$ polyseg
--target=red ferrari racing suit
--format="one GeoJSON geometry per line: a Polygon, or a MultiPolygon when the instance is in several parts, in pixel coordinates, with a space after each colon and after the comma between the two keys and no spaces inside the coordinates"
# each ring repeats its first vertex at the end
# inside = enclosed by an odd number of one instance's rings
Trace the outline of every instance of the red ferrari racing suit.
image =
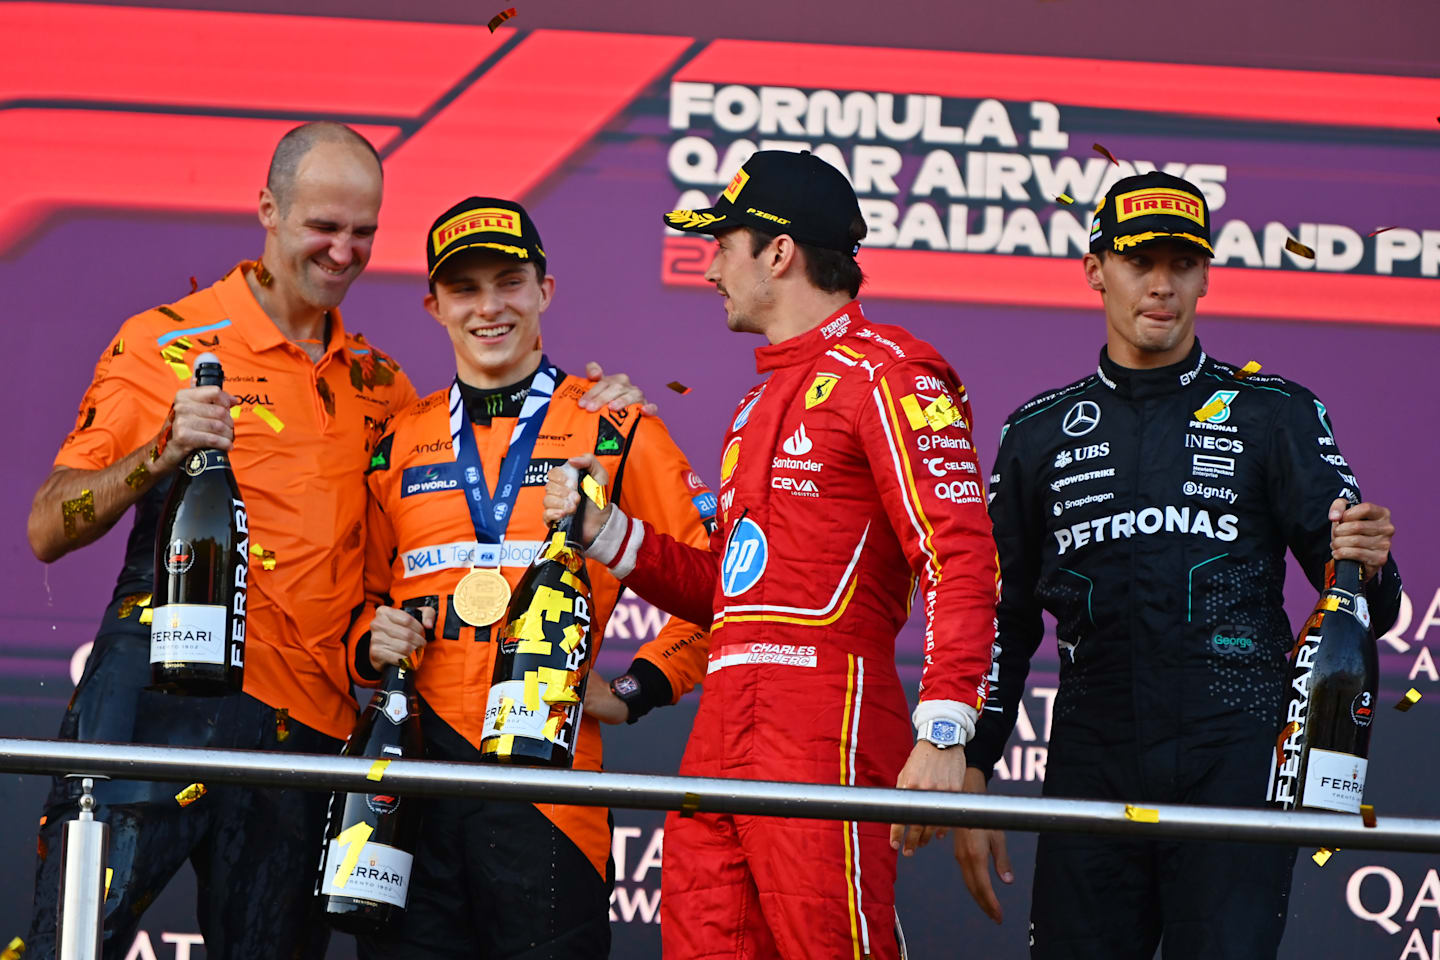
{"type": "MultiPolygon", "coordinates": [[[[966,740],[985,697],[993,641],[998,569],[964,387],[935,349],[896,327],[871,325],[853,300],[807,333],[756,350],[758,371],[769,378],[745,395],[726,438],[722,454],[719,523],[708,551],[681,543],[617,512],[590,548],[630,589],[681,618],[713,625],[707,677],[682,769],[683,774],[893,787],[913,743],[906,701],[895,665],[895,636],[908,617],[917,580],[925,616],[924,668],[915,723],[950,718],[966,740]]],[[[896,859],[883,824],[703,814],[667,820],[662,905],[665,958],[896,957],[894,890],[896,859]]]]}

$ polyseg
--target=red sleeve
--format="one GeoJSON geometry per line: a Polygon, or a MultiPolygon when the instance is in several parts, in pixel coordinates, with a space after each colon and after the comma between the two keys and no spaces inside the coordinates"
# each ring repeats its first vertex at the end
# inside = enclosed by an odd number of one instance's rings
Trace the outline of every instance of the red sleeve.
{"type": "Polygon", "coordinates": [[[985,500],[984,483],[971,437],[971,412],[963,385],[944,361],[915,359],[896,365],[880,378],[859,414],[856,433],[865,446],[880,495],[912,571],[920,582],[925,615],[925,652],[920,701],[955,701],[980,710],[984,702],[995,631],[995,607],[999,580],[997,557],[985,500]]]}
{"type": "Polygon", "coordinates": [[[138,337],[138,318],[126,323],[100,356],[90,385],[81,401],[75,425],[56,455],[54,466],[91,470],[102,470],[154,438],[162,429],[177,390],[190,384],[189,368],[182,379],[166,365],[152,338],[138,337]]]}
{"type": "Polygon", "coordinates": [[[605,563],[613,575],[643,599],[675,616],[692,623],[706,625],[713,621],[714,595],[720,567],[719,561],[723,546],[723,532],[717,528],[711,535],[708,549],[683,543],[642,520],[628,517],[619,508],[588,552],[591,557],[605,563]]]}
{"type": "MultiPolygon", "coordinates": [[[[687,546],[708,552],[708,534],[704,523],[714,517],[715,497],[675,444],[660,419],[643,417],[637,422],[621,485],[619,506],[627,514],[647,521],[656,534],[668,534],[677,549],[687,546]]],[[[703,680],[707,667],[710,614],[708,594],[703,616],[693,621],[673,616],[653,639],[642,646],[636,656],[657,666],[670,684],[672,704],[703,680]]],[[[648,600],[632,583],[626,584],[648,600]]]]}

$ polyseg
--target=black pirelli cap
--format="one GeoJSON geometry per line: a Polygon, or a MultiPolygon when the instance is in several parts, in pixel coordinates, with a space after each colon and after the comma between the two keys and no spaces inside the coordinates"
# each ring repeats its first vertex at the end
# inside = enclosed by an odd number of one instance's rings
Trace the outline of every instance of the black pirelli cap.
{"type": "Polygon", "coordinates": [[[1092,217],[1089,250],[1097,254],[1105,250],[1122,254],[1142,244],[1161,239],[1171,239],[1192,245],[1208,257],[1213,257],[1210,214],[1205,198],[1199,189],[1184,179],[1158,171],[1117,180],[1097,207],[1092,217]]]}

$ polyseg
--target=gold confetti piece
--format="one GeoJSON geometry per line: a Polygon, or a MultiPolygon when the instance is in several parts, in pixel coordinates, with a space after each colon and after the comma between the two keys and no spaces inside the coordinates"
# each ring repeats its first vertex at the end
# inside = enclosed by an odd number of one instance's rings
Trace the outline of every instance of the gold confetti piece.
{"type": "Polygon", "coordinates": [[[539,683],[545,683],[545,689],[541,699],[547,704],[580,702],[571,684],[571,671],[543,666],[536,671],[539,683]]]}
{"type": "Polygon", "coordinates": [[[668,388],[681,395],[687,395],[692,389],[678,381],[672,381],[667,384],[668,388]]]}
{"type": "Polygon", "coordinates": [[[516,16],[517,13],[516,8],[512,7],[502,11],[494,16],[488,23],[488,28],[492,34],[498,27],[506,21],[516,16]]]}
{"type": "Polygon", "coordinates": [[[506,697],[502,697],[498,714],[495,723],[495,729],[497,732],[503,730],[514,703],[513,699],[506,697]]]}
{"type": "Polygon", "coordinates": [[[554,645],[550,641],[540,640],[529,639],[521,641],[517,646],[516,654],[533,654],[543,656],[547,656],[551,654],[554,645]]]}
{"type": "Polygon", "coordinates": [[[948,395],[942,393],[922,411],[922,415],[933,431],[938,431],[948,426],[961,418],[961,413],[948,395]]]}
{"type": "Polygon", "coordinates": [[[123,338],[118,339],[112,350],[111,356],[114,357],[122,355],[124,351],[124,341],[123,338]]]}
{"type": "Polygon", "coordinates": [[[261,545],[253,541],[252,542],[250,553],[261,558],[261,565],[263,570],[271,570],[275,569],[276,563],[276,556],[273,550],[264,549],[261,545]]]}
{"type": "Polygon", "coordinates": [[[79,535],[76,519],[92,524],[95,520],[93,492],[89,488],[81,490],[79,496],[62,502],[62,514],[64,525],[64,531],[67,538],[74,539],[79,535]]]}
{"type": "Polygon", "coordinates": [[[277,708],[276,713],[276,734],[277,742],[283,743],[288,739],[290,732],[288,724],[289,718],[289,713],[288,708],[277,708]]]}
{"type": "Polygon", "coordinates": [[[244,410],[243,406],[237,405],[230,408],[229,413],[233,421],[234,420],[238,420],[244,410]]]}
{"type": "MultiPolygon", "coordinates": [[[[27,947],[21,937],[14,937],[0,955],[0,960],[20,960],[23,956],[27,947]]],[[[107,868],[107,894],[108,892],[108,875],[110,871],[107,868]]]]}
{"type": "Polygon", "coordinates": [[[1075,200],[1067,194],[1063,193],[1055,197],[1055,200],[1060,203],[1067,205],[1071,205],[1075,203],[1075,200]]]}
{"type": "Polygon", "coordinates": [[[1406,693],[1399,702],[1395,705],[1395,709],[1402,712],[1406,712],[1414,705],[1420,701],[1422,695],[1419,691],[1412,687],[1406,693]]]}
{"type": "Polygon", "coordinates": [[[685,792],[680,809],[680,816],[688,818],[693,816],[698,811],[701,799],[698,794],[691,792],[685,792]]]}
{"type": "Polygon", "coordinates": [[[1097,142],[1092,145],[1092,149],[1109,160],[1112,164],[1119,165],[1118,161],[1112,153],[1101,144],[1097,142]]]}
{"type": "Polygon", "coordinates": [[[533,712],[538,710],[540,706],[539,673],[534,670],[526,671],[524,682],[524,695],[526,709],[533,712]]]}
{"type": "Polygon", "coordinates": [[[106,867],[105,894],[105,898],[108,898],[108,893],[111,883],[113,875],[113,868],[106,867]]]}
{"type": "Polygon", "coordinates": [[[561,583],[577,591],[582,591],[584,587],[583,583],[573,574],[566,570],[561,572],[561,583]]]}
{"type": "Polygon", "coordinates": [[[1127,819],[1135,822],[1152,823],[1159,823],[1159,813],[1157,809],[1139,807],[1128,804],[1125,807],[1125,814],[1127,819]]]}
{"type": "Polygon", "coordinates": [[[1397,229],[1397,226],[1390,226],[1378,227],[1367,235],[1369,237],[1373,237],[1380,233],[1395,229],[1397,229]]]}
{"type": "Polygon", "coordinates": [[[143,462],[137,464],[133,470],[124,478],[125,484],[133,489],[138,490],[145,485],[150,476],[150,472],[143,462]]]}
{"type": "Polygon", "coordinates": [[[558,737],[560,729],[564,722],[565,718],[563,713],[555,713],[550,716],[545,725],[542,732],[544,737],[552,742],[558,737]]]}
{"type": "Polygon", "coordinates": [[[388,759],[379,759],[372,764],[366,776],[368,780],[377,782],[381,781],[384,773],[392,761],[388,759]]]}
{"type": "Polygon", "coordinates": [[[257,405],[251,408],[256,416],[272,428],[272,430],[278,434],[283,430],[285,425],[274,413],[262,406],[257,405]]]}
{"type": "Polygon", "coordinates": [[[138,622],[141,624],[147,625],[151,624],[153,619],[153,610],[148,608],[141,612],[138,622]]]}
{"type": "Polygon", "coordinates": [[[1262,369],[1262,365],[1256,361],[1252,360],[1248,362],[1233,375],[1237,379],[1243,379],[1258,372],[1262,369]]]}
{"type": "Polygon", "coordinates": [[[566,627],[561,644],[562,648],[567,654],[573,652],[579,644],[583,636],[583,629],[577,624],[572,623],[566,627]]]}
{"type": "Polygon", "coordinates": [[[1338,596],[1328,596],[1320,605],[1320,609],[1332,612],[1338,610],[1340,601],[1338,596]]]}
{"type": "Polygon", "coordinates": [[[1225,409],[1225,405],[1223,401],[1217,399],[1194,411],[1194,416],[1195,420],[1203,422],[1225,409]]]}
{"type": "Polygon", "coordinates": [[[348,848],[338,868],[334,882],[335,888],[344,888],[357,865],[364,846],[373,832],[373,826],[362,820],[338,834],[334,840],[339,844],[348,848]]]}
{"type": "Polygon", "coordinates": [[[182,808],[186,807],[206,795],[208,791],[204,784],[196,782],[191,784],[175,795],[175,799],[182,808]]]}
{"type": "Polygon", "coordinates": [[[117,619],[128,619],[131,614],[137,606],[143,608],[150,604],[152,597],[148,592],[143,594],[131,594],[123,598],[117,612],[117,619]]]}
{"type": "Polygon", "coordinates": [[[586,473],[581,484],[581,488],[587,498],[600,510],[604,510],[608,504],[608,500],[605,489],[590,475],[586,473]]]}
{"type": "Polygon", "coordinates": [[[1363,823],[1365,827],[1370,828],[1376,827],[1376,818],[1373,805],[1366,804],[1362,804],[1360,808],[1363,823]]]}
{"type": "Polygon", "coordinates": [[[1313,249],[1303,244],[1291,237],[1287,237],[1285,245],[1286,250],[1298,256],[1309,259],[1315,259],[1315,254],[1313,249]]]}
{"type": "Polygon", "coordinates": [[[1320,847],[1312,856],[1312,860],[1319,866],[1324,867],[1334,853],[1339,852],[1339,848],[1334,848],[1320,847]]]}
{"type": "Polygon", "coordinates": [[[1282,730],[1277,738],[1276,745],[1276,757],[1277,767],[1284,765],[1283,746],[1286,740],[1301,727],[1298,721],[1290,721],[1282,730]]]}

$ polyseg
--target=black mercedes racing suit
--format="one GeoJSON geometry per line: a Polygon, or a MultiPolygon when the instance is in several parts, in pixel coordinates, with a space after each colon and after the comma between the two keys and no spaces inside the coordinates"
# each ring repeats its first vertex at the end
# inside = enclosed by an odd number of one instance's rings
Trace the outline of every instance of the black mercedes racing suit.
{"type": "MultiPolygon", "coordinates": [[[[990,696],[968,751],[969,764],[990,774],[1014,726],[1031,659],[1043,636],[1042,608],[1056,617],[1060,669],[1044,794],[1138,802],[1260,805],[1264,802],[1293,634],[1282,605],[1286,548],[1292,551],[1318,590],[1330,552],[1329,504],[1338,496],[1358,504],[1360,490],[1335,441],[1322,403],[1304,387],[1276,376],[1248,375],[1206,356],[1198,342],[1183,362],[1149,371],[1119,367],[1101,350],[1098,373],[1027,402],[1008,419],[991,480],[991,514],[1004,578],[990,696]]],[[[1294,848],[1112,839],[1052,832],[1040,836],[1031,917],[1032,957],[1151,958],[1163,935],[1164,957],[1273,958],[1285,923],[1294,848]]],[[[1367,587],[1377,635],[1390,627],[1399,611],[1400,579],[1392,559],[1367,587]]]]}

